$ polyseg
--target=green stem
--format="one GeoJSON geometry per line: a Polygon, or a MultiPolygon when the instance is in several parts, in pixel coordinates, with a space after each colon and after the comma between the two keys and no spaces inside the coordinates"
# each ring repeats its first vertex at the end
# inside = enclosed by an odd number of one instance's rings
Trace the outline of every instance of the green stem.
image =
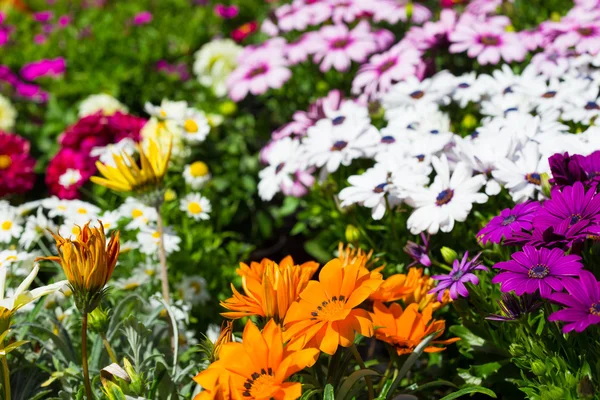
{"type": "Polygon", "coordinates": [[[104,333],[99,334],[101,335],[102,341],[108,354],[111,361],[112,362],[118,364],[118,361],[115,354],[113,349],[104,333]]]}
{"type": "Polygon", "coordinates": [[[388,377],[394,363],[394,362],[393,358],[390,358],[390,360],[388,363],[387,367],[383,376],[378,386],[378,393],[380,393],[388,377]]]}
{"type": "Polygon", "coordinates": [[[93,400],[93,396],[91,387],[90,382],[88,362],[87,345],[87,335],[88,313],[84,310],[82,317],[82,363],[84,379],[84,383],[86,394],[87,400],[93,400]]]}
{"type": "Polygon", "coordinates": [[[162,291],[163,297],[166,303],[170,304],[169,284],[168,279],[168,269],[165,246],[164,243],[164,231],[163,220],[161,214],[160,208],[160,204],[156,205],[157,217],[157,228],[159,235],[159,252],[158,252],[161,269],[161,277],[162,291]]]}
{"type": "MultiPolygon", "coordinates": [[[[5,395],[5,400],[11,400],[11,392],[10,377],[10,373],[9,369],[6,355],[2,355],[4,356],[1,356],[2,361],[3,376],[3,380],[5,395]]],[[[2,343],[1,347],[4,348],[4,346],[2,343]]]]}
{"type": "MultiPolygon", "coordinates": [[[[366,365],[365,365],[363,360],[358,351],[355,344],[351,345],[350,349],[361,369],[366,369],[366,365]]],[[[367,376],[365,378],[366,384],[367,382],[369,400],[373,400],[374,398],[374,394],[373,383],[371,377],[367,376]]]]}

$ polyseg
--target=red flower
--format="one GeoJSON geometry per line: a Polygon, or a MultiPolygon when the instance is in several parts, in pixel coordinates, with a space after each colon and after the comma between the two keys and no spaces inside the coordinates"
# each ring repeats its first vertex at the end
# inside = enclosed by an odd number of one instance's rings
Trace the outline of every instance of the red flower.
{"type": "Polygon", "coordinates": [[[79,197],[78,190],[96,171],[94,160],[87,155],[68,148],[62,148],[50,162],[47,169],[45,180],[51,194],[55,195],[62,199],[74,199],[79,197]],[[66,181],[60,178],[69,173],[71,177],[79,174],[79,178],[72,181],[66,181]]]}
{"type": "Polygon", "coordinates": [[[258,27],[258,25],[256,21],[252,21],[244,24],[239,27],[233,31],[231,35],[233,39],[237,42],[240,42],[247,38],[250,35],[256,31],[258,27]]]}
{"type": "Polygon", "coordinates": [[[17,135],[12,134],[0,131],[0,198],[9,194],[21,194],[31,189],[35,182],[35,177],[34,168],[36,161],[29,155],[30,145],[28,141],[17,135]]]}

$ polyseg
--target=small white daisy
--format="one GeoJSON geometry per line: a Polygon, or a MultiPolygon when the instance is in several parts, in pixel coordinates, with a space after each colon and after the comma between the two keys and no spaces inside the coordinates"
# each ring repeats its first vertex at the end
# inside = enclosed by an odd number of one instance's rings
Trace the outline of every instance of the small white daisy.
{"type": "MultiPolygon", "coordinates": [[[[142,227],[136,237],[139,244],[139,249],[141,253],[149,255],[157,255],[160,237],[160,233],[153,227],[145,226],[147,227],[142,227]]],[[[164,245],[166,253],[169,254],[180,250],[179,246],[181,239],[176,235],[168,232],[164,232],[164,245]]]]}
{"type": "Polygon", "coordinates": [[[302,149],[299,141],[295,140],[290,137],[285,137],[272,143],[268,151],[264,155],[264,159],[268,166],[259,172],[259,178],[258,189],[261,199],[268,201],[272,199],[281,189],[282,185],[289,186],[293,185],[293,176],[299,168],[299,159],[302,155],[302,149]]]}
{"type": "Polygon", "coordinates": [[[128,197],[125,202],[118,209],[119,214],[124,218],[131,219],[131,221],[125,227],[126,230],[133,230],[148,226],[151,222],[156,222],[159,217],[155,208],[147,206],[134,198],[128,197]]]}
{"type": "Polygon", "coordinates": [[[180,204],[180,210],[186,212],[188,216],[192,217],[196,220],[207,220],[210,218],[209,214],[212,210],[210,201],[198,193],[191,193],[182,198],[180,204]]]}
{"type": "Polygon", "coordinates": [[[470,103],[478,103],[487,90],[478,78],[475,72],[470,72],[455,78],[452,93],[451,95],[454,101],[458,102],[461,108],[465,108],[470,103]]]}
{"type": "Polygon", "coordinates": [[[172,101],[165,99],[163,99],[160,105],[156,106],[148,102],[144,106],[146,112],[151,116],[156,118],[160,120],[170,120],[179,121],[183,120],[187,109],[188,109],[188,105],[186,101],[172,101]]]}
{"type": "Polygon", "coordinates": [[[44,215],[42,208],[39,208],[36,214],[27,216],[25,222],[24,230],[19,239],[19,244],[25,249],[29,249],[32,245],[43,237],[50,238],[48,230],[54,230],[55,228],[53,222],[44,215]]]}
{"type": "Polygon", "coordinates": [[[64,173],[60,176],[58,181],[60,185],[67,189],[72,186],[80,182],[82,178],[81,172],[77,169],[68,168],[64,173]]]}
{"type": "Polygon", "coordinates": [[[183,300],[193,305],[204,305],[211,297],[208,288],[207,282],[202,276],[184,276],[177,286],[178,293],[183,300]]]}
{"type": "Polygon", "coordinates": [[[23,228],[21,224],[22,220],[17,212],[16,208],[9,206],[2,206],[0,209],[0,243],[10,243],[13,238],[19,238],[23,228]]]}
{"type": "Polygon", "coordinates": [[[205,114],[193,108],[188,108],[185,113],[182,119],[177,122],[183,133],[183,136],[186,141],[192,143],[199,143],[204,141],[210,132],[210,126],[205,114]]]}
{"type": "Polygon", "coordinates": [[[338,194],[341,201],[341,207],[347,207],[353,204],[359,203],[368,208],[372,208],[372,218],[377,221],[384,216],[386,209],[386,194],[391,191],[392,187],[391,180],[391,175],[383,164],[378,163],[374,167],[369,169],[362,174],[350,176],[348,180],[351,186],[345,188],[338,194]]]}
{"type": "Polygon", "coordinates": [[[185,166],[183,174],[184,179],[187,185],[189,185],[192,189],[197,190],[201,189],[205,184],[207,182],[210,180],[211,176],[208,166],[204,162],[200,161],[196,161],[192,163],[185,166]]]}

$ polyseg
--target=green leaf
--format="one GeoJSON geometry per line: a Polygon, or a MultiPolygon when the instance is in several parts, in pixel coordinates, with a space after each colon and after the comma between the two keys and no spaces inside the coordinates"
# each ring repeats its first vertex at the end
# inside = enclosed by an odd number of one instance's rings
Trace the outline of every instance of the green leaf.
{"type": "Polygon", "coordinates": [[[451,400],[456,399],[464,395],[472,393],[479,393],[487,395],[493,398],[497,398],[496,394],[492,390],[479,386],[471,386],[459,390],[444,397],[440,400],[451,400]]]}
{"type": "Polygon", "coordinates": [[[331,255],[325,250],[317,240],[311,240],[306,242],[305,242],[304,246],[306,251],[312,256],[320,262],[325,262],[331,259],[331,255]]]}
{"type": "Polygon", "coordinates": [[[415,389],[413,391],[414,393],[431,388],[431,387],[444,386],[450,386],[455,388],[458,389],[458,387],[453,383],[448,381],[442,380],[436,380],[438,381],[429,382],[425,384],[421,385],[420,385],[415,389]]]}
{"type": "Polygon", "coordinates": [[[307,400],[311,398],[316,394],[320,392],[320,390],[318,389],[311,389],[313,390],[306,391],[303,393],[299,400],[307,400]]]}
{"type": "Polygon", "coordinates": [[[393,383],[393,381],[392,379],[388,379],[384,384],[376,400],[385,400],[390,389],[393,383]]]}
{"type": "Polygon", "coordinates": [[[103,380],[104,392],[109,400],[126,400],[125,396],[123,392],[119,386],[112,382],[107,380],[105,380],[104,382],[103,380]]]}
{"type": "Polygon", "coordinates": [[[379,376],[380,374],[375,371],[368,369],[362,369],[354,372],[346,378],[340,388],[336,394],[336,400],[344,400],[349,392],[356,383],[361,379],[370,376],[379,376]]]}
{"type": "Polygon", "coordinates": [[[484,339],[474,334],[467,328],[463,326],[455,325],[449,328],[449,331],[459,337],[464,341],[473,347],[478,346],[480,347],[484,345],[485,341],[484,339]]]}
{"type": "Polygon", "coordinates": [[[323,400],[334,400],[334,389],[332,385],[331,384],[327,384],[324,390],[323,400]]]}

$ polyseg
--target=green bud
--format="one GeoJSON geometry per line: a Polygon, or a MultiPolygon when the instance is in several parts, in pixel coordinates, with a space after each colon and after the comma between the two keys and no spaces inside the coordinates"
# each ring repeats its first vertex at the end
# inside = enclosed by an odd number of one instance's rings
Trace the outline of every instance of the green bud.
{"type": "Polygon", "coordinates": [[[550,20],[556,22],[560,21],[562,17],[561,16],[559,12],[553,11],[550,16],[550,20]]]}
{"type": "Polygon", "coordinates": [[[410,20],[412,16],[413,12],[413,5],[412,1],[410,1],[406,4],[405,8],[406,16],[407,20],[410,20]]]}
{"type": "Polygon", "coordinates": [[[564,400],[566,397],[563,389],[559,387],[555,386],[551,386],[546,389],[546,390],[542,392],[542,398],[546,400],[564,400]]]}
{"type": "Polygon", "coordinates": [[[237,111],[237,105],[235,102],[231,101],[226,101],[222,103],[221,103],[219,107],[219,111],[222,115],[227,116],[229,116],[233,114],[237,111]]]}
{"type": "Polygon", "coordinates": [[[359,240],[360,236],[360,231],[354,225],[350,224],[346,226],[345,234],[346,242],[353,243],[359,240]]]}
{"type": "Polygon", "coordinates": [[[449,264],[452,264],[454,260],[455,260],[459,257],[458,256],[457,252],[452,249],[448,247],[445,246],[440,249],[440,251],[445,262],[449,264]]]}
{"type": "Polygon", "coordinates": [[[548,173],[542,173],[540,176],[541,180],[541,184],[542,192],[547,198],[551,198],[551,185],[549,182],[549,177],[548,173]]]}
{"type": "Polygon", "coordinates": [[[96,333],[104,333],[107,331],[109,323],[109,315],[108,311],[103,310],[102,307],[96,307],[92,312],[88,314],[88,325],[91,330],[96,333]]]}
{"type": "Polygon", "coordinates": [[[381,105],[381,103],[377,101],[373,101],[368,104],[369,113],[372,119],[380,119],[384,117],[385,110],[384,109],[381,105]]]}
{"type": "Polygon", "coordinates": [[[531,363],[531,370],[534,374],[538,376],[542,376],[546,374],[547,368],[545,364],[545,363],[539,360],[536,360],[531,363]]]}
{"type": "Polygon", "coordinates": [[[328,83],[325,81],[322,80],[318,82],[316,86],[317,92],[322,92],[320,93],[326,92],[328,91],[330,87],[328,83]]]}
{"type": "Polygon", "coordinates": [[[123,360],[124,368],[131,380],[129,384],[129,389],[138,395],[142,394],[145,388],[143,376],[137,373],[128,359],[124,358],[123,360]]]}
{"type": "Polygon", "coordinates": [[[478,122],[477,118],[472,114],[466,114],[461,123],[462,127],[467,130],[471,130],[475,128],[477,126],[478,122]]]}
{"type": "Polygon", "coordinates": [[[582,380],[579,383],[577,387],[577,392],[579,396],[579,398],[584,399],[590,399],[594,398],[595,394],[594,386],[588,376],[584,376],[582,380]]]}
{"type": "Polygon", "coordinates": [[[509,350],[510,354],[514,357],[521,357],[525,355],[526,353],[525,348],[520,344],[519,344],[514,343],[509,346],[509,350]]]}
{"type": "Polygon", "coordinates": [[[508,25],[507,27],[506,25],[505,31],[508,32],[515,32],[516,30],[514,26],[512,25],[508,25]]]}

